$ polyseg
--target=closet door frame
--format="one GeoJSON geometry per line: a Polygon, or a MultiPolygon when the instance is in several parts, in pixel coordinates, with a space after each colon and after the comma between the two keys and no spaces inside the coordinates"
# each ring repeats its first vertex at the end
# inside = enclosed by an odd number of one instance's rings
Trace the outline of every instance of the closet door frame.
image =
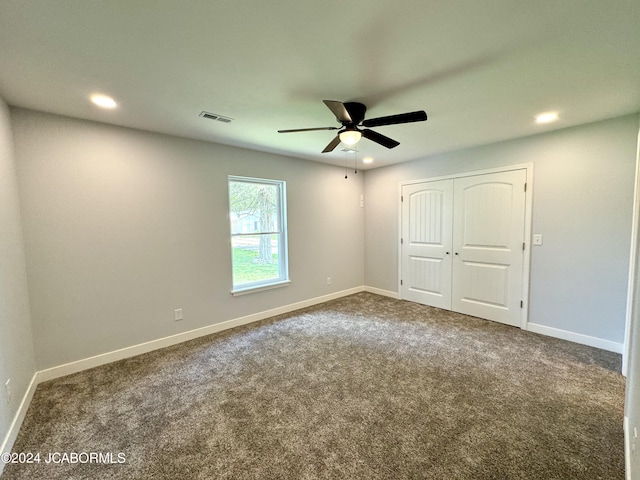
{"type": "Polygon", "coordinates": [[[403,187],[412,184],[439,181],[495,173],[506,172],[516,170],[526,170],[525,217],[524,233],[525,243],[522,274],[522,305],[519,328],[526,330],[528,321],[530,284],[530,272],[532,237],[532,224],[533,176],[533,163],[527,163],[474,171],[469,171],[442,176],[403,181],[398,184],[398,235],[397,239],[398,253],[398,283],[397,287],[398,297],[402,299],[402,247],[401,242],[403,230],[402,197],[403,187]]]}

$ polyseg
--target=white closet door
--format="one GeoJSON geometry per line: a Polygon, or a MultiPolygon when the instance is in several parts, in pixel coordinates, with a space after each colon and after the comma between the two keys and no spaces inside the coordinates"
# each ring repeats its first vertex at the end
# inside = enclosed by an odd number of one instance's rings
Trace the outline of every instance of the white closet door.
{"type": "Polygon", "coordinates": [[[453,190],[453,180],[444,180],[403,186],[402,191],[403,202],[402,211],[402,244],[401,265],[402,277],[401,294],[404,299],[440,308],[451,309],[452,238],[453,190]]]}
{"type": "Polygon", "coordinates": [[[499,173],[457,178],[454,184],[452,310],[462,313],[520,327],[524,253],[523,248],[525,225],[525,194],[526,170],[516,170],[499,173]]]}

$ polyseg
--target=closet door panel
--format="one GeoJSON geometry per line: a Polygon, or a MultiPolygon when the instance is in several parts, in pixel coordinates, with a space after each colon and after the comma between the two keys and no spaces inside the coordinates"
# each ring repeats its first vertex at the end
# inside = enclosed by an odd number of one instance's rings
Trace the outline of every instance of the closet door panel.
{"type": "Polygon", "coordinates": [[[515,170],[506,172],[458,178],[454,182],[453,244],[452,309],[459,312],[516,326],[520,326],[524,251],[525,194],[526,170],[515,170]]]}
{"type": "Polygon", "coordinates": [[[402,238],[401,261],[402,282],[401,289],[402,298],[424,304],[447,309],[451,309],[451,273],[452,214],[453,180],[446,180],[404,186],[402,190],[402,238]]]}

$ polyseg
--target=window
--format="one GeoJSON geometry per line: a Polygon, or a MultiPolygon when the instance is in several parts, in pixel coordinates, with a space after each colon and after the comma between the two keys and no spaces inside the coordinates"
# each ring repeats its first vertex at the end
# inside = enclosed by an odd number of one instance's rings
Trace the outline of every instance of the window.
{"type": "Polygon", "coordinates": [[[229,176],[229,214],[231,238],[233,281],[232,294],[240,294],[261,289],[289,284],[287,256],[286,213],[286,185],[284,181],[229,176]]]}

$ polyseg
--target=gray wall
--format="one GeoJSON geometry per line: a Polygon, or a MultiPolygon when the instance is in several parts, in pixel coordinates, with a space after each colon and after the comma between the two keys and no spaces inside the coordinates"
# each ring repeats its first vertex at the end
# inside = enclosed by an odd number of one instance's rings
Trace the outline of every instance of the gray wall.
{"type": "Polygon", "coordinates": [[[364,281],[364,257],[362,247],[365,215],[359,203],[363,188],[362,174],[344,179],[344,171],[338,167],[208,143],[156,134],[19,109],[12,110],[15,137],[37,366],[43,369],[186,331],[362,285],[364,281]],[[228,174],[287,180],[290,286],[237,297],[231,295],[231,265],[229,239],[227,178],[228,174]],[[184,320],[176,323],[172,317],[176,307],[184,310],[184,320]],[[332,277],[332,286],[326,286],[326,277],[332,277]]]}
{"type": "Polygon", "coordinates": [[[533,207],[533,233],[544,234],[544,245],[532,248],[529,322],[619,343],[624,342],[626,298],[628,278],[638,114],[506,142],[439,155],[408,163],[367,171],[365,185],[366,212],[365,231],[365,281],[367,285],[396,292],[398,281],[398,228],[399,182],[530,162],[534,164],[533,207]]]}
{"type": "Polygon", "coordinates": [[[29,303],[21,221],[19,211],[18,192],[16,180],[14,152],[9,113],[6,103],[0,98],[0,382],[0,443],[6,437],[8,430],[35,371],[29,303]],[[12,398],[8,405],[6,401],[4,384],[7,379],[11,379],[12,398]]]}

